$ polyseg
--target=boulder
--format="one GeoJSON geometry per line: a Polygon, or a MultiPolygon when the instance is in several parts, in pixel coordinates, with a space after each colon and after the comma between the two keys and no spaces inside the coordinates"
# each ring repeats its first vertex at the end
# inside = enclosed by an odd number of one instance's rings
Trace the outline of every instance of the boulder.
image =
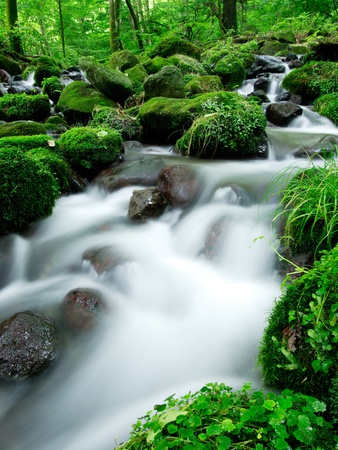
{"type": "Polygon", "coordinates": [[[35,62],[34,76],[34,80],[37,86],[42,86],[42,83],[45,78],[55,77],[59,78],[61,74],[61,70],[54,60],[47,56],[40,56],[35,62]]]}
{"type": "Polygon", "coordinates": [[[102,275],[103,273],[108,272],[115,268],[118,265],[125,262],[125,258],[121,257],[115,250],[112,246],[103,246],[105,247],[91,248],[85,251],[82,256],[83,261],[88,261],[98,275],[102,275]]]}
{"type": "Polygon", "coordinates": [[[30,121],[15,121],[7,123],[0,124],[0,138],[8,136],[14,136],[41,135],[46,133],[46,126],[38,122],[30,121]]]}
{"type": "Polygon", "coordinates": [[[231,54],[218,61],[214,69],[214,73],[220,77],[222,81],[224,87],[230,90],[236,89],[241,86],[246,77],[246,71],[244,66],[241,60],[233,55],[231,54]]]}
{"type": "Polygon", "coordinates": [[[130,200],[128,211],[128,218],[133,221],[138,222],[142,222],[150,218],[156,218],[162,215],[164,210],[167,205],[167,202],[165,198],[157,188],[148,188],[146,189],[133,191],[133,194],[130,200]]]}
{"type": "Polygon", "coordinates": [[[264,91],[266,94],[268,90],[270,85],[270,81],[268,77],[264,76],[265,77],[260,77],[254,82],[254,86],[253,86],[255,91],[264,91]]]}
{"type": "Polygon", "coordinates": [[[300,106],[295,104],[291,102],[280,102],[278,103],[273,103],[268,105],[266,110],[266,114],[267,120],[275,125],[283,127],[287,126],[294,118],[302,114],[303,110],[300,106]]]}
{"type": "Polygon", "coordinates": [[[199,47],[188,40],[180,38],[179,36],[172,34],[173,35],[168,35],[161,39],[153,48],[149,55],[152,58],[158,56],[166,57],[177,54],[184,54],[189,56],[193,58],[200,59],[201,53],[199,47]]]}
{"type": "Polygon", "coordinates": [[[267,95],[265,91],[263,90],[256,89],[249,94],[248,93],[248,97],[252,97],[253,96],[258,98],[263,102],[267,103],[271,101],[270,100],[267,95]]]}
{"type": "Polygon", "coordinates": [[[139,62],[137,58],[131,51],[127,50],[120,50],[122,51],[117,51],[112,54],[109,60],[109,67],[113,69],[120,70],[118,71],[124,72],[128,69],[129,69],[137,65],[139,62]]]}
{"type": "Polygon", "coordinates": [[[288,101],[296,104],[300,104],[302,103],[302,99],[300,95],[296,95],[289,92],[283,92],[275,97],[275,101],[278,102],[283,102],[288,101]]]}
{"type": "Polygon", "coordinates": [[[35,312],[26,311],[17,313],[0,323],[0,376],[5,379],[20,379],[31,378],[40,374],[52,364],[56,360],[59,353],[59,341],[55,323],[51,317],[35,312]]]}
{"type": "Polygon", "coordinates": [[[289,30],[290,31],[285,30],[287,31],[278,31],[273,34],[272,37],[273,38],[280,42],[285,43],[295,44],[296,42],[296,38],[293,32],[289,30]]]}
{"type": "Polygon", "coordinates": [[[92,289],[77,288],[67,293],[62,302],[62,311],[65,322],[73,331],[77,332],[92,329],[95,325],[98,318],[98,314],[105,308],[105,304],[100,293],[92,289]]]}
{"type": "Polygon", "coordinates": [[[174,66],[164,66],[157,74],[151,75],[145,80],[144,84],[144,88],[145,94],[144,96],[146,101],[152,98],[156,97],[179,98],[185,98],[185,92],[184,88],[183,75],[180,69],[174,66]]]}
{"type": "Polygon", "coordinates": [[[207,75],[208,73],[205,66],[200,62],[196,59],[186,55],[178,54],[173,55],[168,58],[169,63],[167,64],[172,64],[179,68],[182,71],[183,75],[190,74],[207,75]]]}
{"type": "Polygon", "coordinates": [[[32,96],[24,94],[18,94],[14,95],[6,95],[0,98],[0,119],[9,122],[19,120],[23,120],[44,121],[50,114],[50,103],[47,95],[40,94],[32,96]]]}
{"type": "Polygon", "coordinates": [[[219,76],[215,75],[205,75],[203,76],[193,76],[189,82],[185,86],[185,92],[188,97],[193,95],[221,91],[223,88],[222,82],[219,76]]]}
{"type": "Polygon", "coordinates": [[[100,106],[117,107],[116,103],[112,100],[98,91],[86,82],[82,81],[75,81],[68,85],[67,85],[61,93],[56,109],[63,113],[65,119],[68,125],[73,125],[80,123],[86,125],[92,117],[92,112],[96,106],[100,106]]]}
{"type": "Polygon", "coordinates": [[[0,54],[0,69],[2,69],[12,76],[21,74],[22,70],[19,64],[13,59],[9,57],[2,54],[0,54]]]}
{"type": "Polygon", "coordinates": [[[254,62],[251,67],[254,70],[258,68],[260,72],[279,73],[284,73],[285,71],[285,67],[284,65],[279,58],[276,57],[269,54],[265,54],[263,55],[257,55],[254,62]]]}
{"type": "Polygon", "coordinates": [[[157,185],[158,190],[165,198],[170,205],[176,207],[185,207],[190,205],[196,200],[201,188],[201,183],[195,172],[190,167],[182,165],[165,166],[160,172],[157,185]]]}
{"type": "Polygon", "coordinates": [[[88,80],[98,91],[115,101],[123,105],[124,101],[132,94],[132,82],[128,77],[119,70],[111,69],[101,64],[88,60],[80,59],[80,65],[83,69],[88,80]]]}

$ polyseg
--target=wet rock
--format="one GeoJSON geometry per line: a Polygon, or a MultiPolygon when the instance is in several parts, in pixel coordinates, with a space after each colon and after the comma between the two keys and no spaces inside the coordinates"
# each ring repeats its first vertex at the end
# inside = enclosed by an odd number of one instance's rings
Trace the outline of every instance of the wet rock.
{"type": "Polygon", "coordinates": [[[189,205],[195,201],[201,188],[199,180],[194,171],[189,167],[181,165],[166,166],[160,172],[157,185],[158,189],[164,196],[170,205],[180,207],[189,205]]]}
{"type": "Polygon", "coordinates": [[[262,91],[266,93],[268,90],[270,82],[268,77],[261,77],[256,80],[254,84],[254,90],[257,91],[262,91]]]}
{"type": "Polygon", "coordinates": [[[146,220],[149,218],[155,218],[161,216],[167,204],[165,197],[161,194],[157,188],[147,188],[149,189],[137,190],[134,191],[129,204],[128,215],[129,219],[134,221],[141,222],[146,220]]]}
{"type": "Polygon", "coordinates": [[[0,69],[0,82],[7,83],[9,83],[11,79],[11,78],[10,74],[3,69],[0,69]]]}
{"type": "Polygon", "coordinates": [[[138,185],[147,187],[156,186],[160,170],[167,164],[164,158],[149,156],[141,156],[133,160],[124,162],[114,167],[109,168],[101,172],[93,181],[93,183],[106,190],[112,192],[116,190],[127,186],[138,185]]]}
{"type": "Polygon", "coordinates": [[[289,92],[283,92],[275,97],[275,100],[276,102],[289,101],[298,105],[302,103],[302,97],[299,95],[293,94],[289,92]]]}
{"type": "Polygon", "coordinates": [[[302,108],[298,105],[291,102],[282,102],[278,103],[273,103],[268,105],[266,110],[266,114],[267,120],[275,125],[283,127],[287,126],[291,122],[293,118],[302,114],[303,112],[302,108]]]}
{"type": "Polygon", "coordinates": [[[55,324],[52,318],[42,314],[28,311],[18,313],[3,321],[0,325],[0,376],[6,379],[21,379],[30,378],[38,375],[51,365],[57,358],[59,351],[59,342],[55,324]]]}
{"type": "Polygon", "coordinates": [[[262,68],[262,72],[277,73],[284,73],[285,71],[285,67],[284,65],[279,58],[273,56],[267,55],[257,55],[255,61],[252,66],[253,71],[256,67],[260,67],[262,68]]]}
{"type": "Polygon", "coordinates": [[[83,253],[82,257],[83,261],[88,261],[92,266],[98,275],[105,273],[110,271],[118,265],[125,262],[125,258],[123,258],[118,254],[116,252],[112,246],[103,246],[105,247],[93,248],[88,250],[83,253]]]}
{"type": "Polygon", "coordinates": [[[259,98],[262,102],[270,102],[270,101],[265,91],[261,90],[255,90],[249,94],[248,93],[248,97],[254,96],[259,98]]]}
{"type": "Polygon", "coordinates": [[[292,61],[289,63],[289,68],[291,69],[300,68],[302,67],[304,63],[301,60],[297,59],[292,61]]]}
{"type": "Polygon", "coordinates": [[[96,322],[98,315],[105,307],[103,300],[99,292],[91,289],[85,289],[79,288],[71,291],[63,298],[62,308],[63,316],[67,325],[72,329],[77,332],[92,329],[96,322]]]}
{"type": "Polygon", "coordinates": [[[306,149],[302,147],[297,150],[293,153],[293,156],[302,158],[307,157],[313,158],[314,157],[328,158],[329,157],[336,156],[337,154],[338,143],[338,139],[332,136],[327,136],[314,145],[310,148],[306,149]]]}

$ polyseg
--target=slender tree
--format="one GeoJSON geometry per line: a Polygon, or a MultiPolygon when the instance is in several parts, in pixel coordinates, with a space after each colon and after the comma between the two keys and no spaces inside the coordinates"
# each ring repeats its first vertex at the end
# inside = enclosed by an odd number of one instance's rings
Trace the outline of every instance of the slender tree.
{"type": "Polygon", "coordinates": [[[209,1],[209,6],[213,15],[217,17],[219,23],[221,35],[224,36],[228,30],[232,30],[237,31],[237,0],[217,0],[217,2],[209,1]]]}
{"type": "Polygon", "coordinates": [[[139,23],[137,16],[135,12],[132,4],[130,0],[125,0],[131,17],[137,40],[139,49],[140,49],[142,52],[144,48],[143,43],[141,36],[140,30],[139,23]]]}
{"type": "Polygon", "coordinates": [[[18,53],[22,53],[21,38],[19,32],[18,19],[18,15],[17,0],[6,0],[6,11],[7,21],[9,28],[10,38],[10,42],[12,50],[18,53]]]}
{"type": "Polygon", "coordinates": [[[109,0],[109,20],[110,42],[110,47],[111,53],[122,49],[122,44],[120,40],[120,26],[119,28],[120,20],[120,16],[121,0],[109,0]]]}
{"type": "Polygon", "coordinates": [[[62,46],[62,50],[64,58],[66,57],[65,42],[64,28],[63,17],[62,7],[61,0],[57,0],[59,13],[60,27],[60,33],[62,46]]]}

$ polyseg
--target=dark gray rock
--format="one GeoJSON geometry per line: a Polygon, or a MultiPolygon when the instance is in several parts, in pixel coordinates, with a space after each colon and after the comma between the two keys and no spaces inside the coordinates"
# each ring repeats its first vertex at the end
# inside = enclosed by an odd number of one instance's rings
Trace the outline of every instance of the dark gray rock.
{"type": "Polygon", "coordinates": [[[268,77],[261,77],[257,79],[254,84],[254,90],[257,91],[262,91],[266,93],[268,90],[270,82],[268,77]]]}
{"type": "Polygon", "coordinates": [[[128,218],[133,221],[142,222],[150,218],[155,218],[161,216],[167,204],[165,197],[161,194],[157,188],[148,188],[146,189],[133,191],[133,194],[130,200],[128,212],[128,218]]]}
{"type": "Polygon", "coordinates": [[[30,378],[38,375],[51,365],[57,358],[59,351],[59,341],[55,324],[52,318],[42,314],[28,311],[17,313],[4,321],[0,325],[0,376],[6,379],[21,379],[30,378]]]}
{"type": "Polygon", "coordinates": [[[195,201],[201,188],[199,179],[194,171],[189,167],[181,165],[166,166],[160,172],[157,185],[158,189],[165,197],[170,205],[181,207],[187,206],[195,201]]]}
{"type": "Polygon", "coordinates": [[[266,110],[266,114],[267,120],[275,125],[283,127],[288,125],[294,117],[301,115],[303,111],[301,107],[291,102],[281,102],[279,103],[273,103],[268,105],[266,110]]]}
{"type": "Polygon", "coordinates": [[[254,96],[259,98],[262,102],[270,102],[270,101],[265,91],[261,90],[255,90],[249,94],[248,93],[248,97],[254,96]]]}

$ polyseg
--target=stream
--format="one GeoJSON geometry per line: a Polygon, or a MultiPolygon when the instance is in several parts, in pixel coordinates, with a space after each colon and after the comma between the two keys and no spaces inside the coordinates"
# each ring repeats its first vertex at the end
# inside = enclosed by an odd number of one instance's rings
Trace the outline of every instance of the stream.
{"type": "MultiPolygon", "coordinates": [[[[295,158],[292,153],[301,146],[311,146],[326,136],[338,137],[338,129],[329,121],[304,106],[304,113],[292,121],[288,128],[268,127],[269,157],[265,160],[237,161],[189,161],[172,154],[167,147],[145,146],[143,151],[149,156],[160,156],[173,163],[193,164],[203,182],[203,190],[196,204],[187,210],[168,210],[158,219],[139,224],[132,223],[127,217],[129,201],[135,186],[126,187],[109,194],[90,185],[85,192],[58,199],[52,216],[35,224],[27,236],[11,235],[0,238],[0,253],[6,255],[6,268],[0,274],[0,320],[20,311],[33,310],[58,318],[60,305],[66,293],[75,288],[94,288],[101,293],[108,307],[98,327],[88,333],[66,337],[58,363],[43,375],[30,381],[0,384],[0,450],[112,450],[116,444],[127,439],[133,422],[171,394],[181,395],[199,389],[207,382],[223,382],[235,389],[250,381],[255,388],[263,387],[256,359],[260,340],[269,312],[280,292],[281,279],[276,269],[277,258],[273,249],[276,239],[272,221],[277,205],[277,195],[269,195],[271,182],[290,166],[308,167],[308,158],[295,158]],[[123,259],[113,270],[98,275],[88,262],[81,261],[85,250],[100,246],[112,246],[123,259]],[[213,250],[208,252],[208,242],[216,224],[218,232],[213,250]]],[[[281,89],[273,83],[271,95],[275,96],[281,89]]],[[[251,87],[245,84],[246,94],[251,87]]]]}

